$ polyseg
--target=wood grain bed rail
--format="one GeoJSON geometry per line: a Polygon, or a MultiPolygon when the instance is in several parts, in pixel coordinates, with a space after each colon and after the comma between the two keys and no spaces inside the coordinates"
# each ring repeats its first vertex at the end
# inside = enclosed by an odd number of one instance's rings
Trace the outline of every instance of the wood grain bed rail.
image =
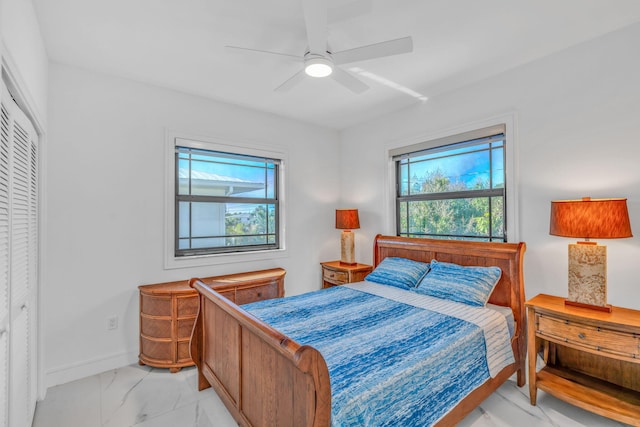
{"type": "Polygon", "coordinates": [[[191,355],[198,368],[198,390],[212,386],[240,425],[245,426],[329,426],[331,397],[328,369],[322,355],[311,346],[301,346],[263,322],[247,313],[199,280],[193,278],[189,284],[200,293],[200,306],[191,341],[191,355]]]}

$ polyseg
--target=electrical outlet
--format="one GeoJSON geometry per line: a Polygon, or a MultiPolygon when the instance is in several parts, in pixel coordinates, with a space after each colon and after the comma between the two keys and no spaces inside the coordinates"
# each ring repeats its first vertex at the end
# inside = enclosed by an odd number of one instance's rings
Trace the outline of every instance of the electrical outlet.
{"type": "Polygon", "coordinates": [[[118,317],[115,315],[113,315],[107,318],[107,328],[108,330],[112,330],[117,329],[118,325],[118,317]]]}

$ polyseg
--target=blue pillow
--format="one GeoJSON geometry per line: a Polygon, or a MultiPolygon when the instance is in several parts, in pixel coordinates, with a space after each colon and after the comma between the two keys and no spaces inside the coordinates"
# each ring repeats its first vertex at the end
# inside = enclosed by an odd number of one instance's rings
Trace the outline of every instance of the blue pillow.
{"type": "Polygon", "coordinates": [[[464,266],[432,260],[430,271],[422,280],[415,289],[416,292],[443,299],[464,303],[473,306],[485,306],[494,288],[500,279],[502,272],[499,267],[486,267],[464,266]]]}
{"type": "Polygon", "coordinates": [[[381,261],[373,272],[366,276],[365,280],[382,284],[393,286],[404,289],[414,288],[429,270],[430,264],[411,260],[406,258],[388,257],[381,261]]]}

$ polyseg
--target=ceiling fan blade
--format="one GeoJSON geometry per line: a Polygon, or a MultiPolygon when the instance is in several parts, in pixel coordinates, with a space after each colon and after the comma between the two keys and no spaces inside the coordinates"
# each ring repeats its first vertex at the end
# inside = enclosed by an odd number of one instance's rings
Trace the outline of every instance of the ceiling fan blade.
{"type": "Polygon", "coordinates": [[[327,48],[327,0],[303,0],[303,7],[309,50],[312,53],[325,55],[327,48]]]}
{"type": "Polygon", "coordinates": [[[225,48],[234,51],[247,51],[253,53],[265,54],[282,56],[296,60],[301,60],[301,57],[299,56],[283,53],[263,50],[234,46],[227,45],[225,48]]]}
{"type": "Polygon", "coordinates": [[[300,83],[306,76],[304,70],[301,70],[295,74],[279,86],[273,90],[277,92],[285,92],[289,90],[293,87],[300,83]]]}
{"type": "Polygon", "coordinates": [[[369,86],[364,83],[357,78],[353,76],[349,73],[335,66],[331,75],[330,75],[333,79],[353,92],[359,94],[369,89],[369,86]]]}
{"type": "Polygon", "coordinates": [[[331,55],[335,64],[343,64],[393,55],[412,52],[413,48],[412,37],[406,37],[355,48],[334,53],[331,55]]]}

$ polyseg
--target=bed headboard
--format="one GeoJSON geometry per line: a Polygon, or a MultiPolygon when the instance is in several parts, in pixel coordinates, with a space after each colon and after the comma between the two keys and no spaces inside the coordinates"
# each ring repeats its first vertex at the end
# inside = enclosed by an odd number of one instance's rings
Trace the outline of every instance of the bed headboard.
{"type": "Polygon", "coordinates": [[[411,238],[377,235],[374,241],[374,267],[387,257],[400,257],[428,263],[433,259],[444,262],[473,266],[496,266],[501,268],[502,276],[489,300],[490,303],[511,307],[517,320],[523,325],[525,316],[524,304],[525,298],[523,272],[523,257],[526,247],[525,243],[476,242],[472,241],[430,239],[426,238],[411,238]]]}

